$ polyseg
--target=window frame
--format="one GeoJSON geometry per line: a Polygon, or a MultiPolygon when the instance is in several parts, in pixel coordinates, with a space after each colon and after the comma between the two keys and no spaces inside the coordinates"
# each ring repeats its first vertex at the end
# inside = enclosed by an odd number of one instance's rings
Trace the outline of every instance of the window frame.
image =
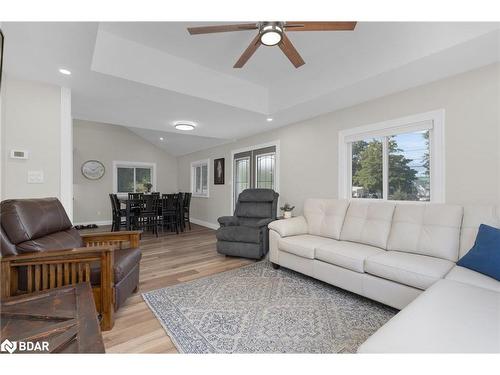
{"type": "MultiPolygon", "coordinates": [[[[388,199],[388,178],[389,174],[388,167],[388,146],[387,142],[388,136],[428,129],[430,131],[429,144],[430,166],[430,203],[444,203],[445,197],[445,109],[440,109],[433,111],[427,112],[367,125],[339,131],[338,142],[338,197],[350,200],[396,201],[388,199]],[[375,137],[383,137],[383,199],[361,198],[352,198],[352,142],[375,137]]],[[[397,201],[398,202],[429,203],[428,201],[397,201]]]]}
{"type": "Polygon", "coordinates": [[[210,184],[210,159],[205,159],[191,162],[190,169],[191,167],[190,176],[190,180],[191,192],[193,197],[205,198],[209,198],[210,184]],[[195,177],[197,167],[201,167],[200,180],[201,185],[203,180],[202,171],[202,167],[206,165],[207,169],[207,188],[206,193],[197,193],[195,187],[196,179],[196,175],[195,177]]]}
{"type": "Polygon", "coordinates": [[[119,196],[128,196],[128,192],[118,192],[118,168],[134,168],[134,193],[136,189],[135,184],[136,184],[135,171],[136,168],[147,168],[151,169],[151,175],[152,191],[157,191],[156,163],[152,162],[143,162],[121,161],[112,161],[113,169],[113,192],[119,196]]]}

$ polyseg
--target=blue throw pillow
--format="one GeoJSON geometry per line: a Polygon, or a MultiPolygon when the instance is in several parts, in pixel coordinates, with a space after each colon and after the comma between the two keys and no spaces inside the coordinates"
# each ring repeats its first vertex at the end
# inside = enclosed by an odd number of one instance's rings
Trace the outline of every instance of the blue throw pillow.
{"type": "Polygon", "coordinates": [[[476,238],[475,244],[469,252],[457,262],[457,265],[468,268],[496,279],[500,281],[500,229],[483,224],[481,224],[476,238]]]}

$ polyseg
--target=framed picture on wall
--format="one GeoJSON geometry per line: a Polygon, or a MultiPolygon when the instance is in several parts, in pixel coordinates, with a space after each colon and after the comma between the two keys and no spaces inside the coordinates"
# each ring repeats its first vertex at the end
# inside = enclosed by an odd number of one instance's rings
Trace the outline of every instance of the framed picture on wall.
{"type": "Polygon", "coordinates": [[[225,182],[225,160],[224,158],[220,158],[218,159],[214,159],[214,185],[223,185],[225,182]]]}
{"type": "Polygon", "coordinates": [[[4,36],[0,28],[0,86],[1,88],[2,76],[3,56],[4,36]]]}

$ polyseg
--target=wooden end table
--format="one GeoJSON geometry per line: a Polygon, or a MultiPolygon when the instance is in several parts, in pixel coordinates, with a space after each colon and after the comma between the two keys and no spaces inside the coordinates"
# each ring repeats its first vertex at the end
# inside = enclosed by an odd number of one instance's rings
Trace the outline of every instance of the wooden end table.
{"type": "Polygon", "coordinates": [[[11,342],[16,342],[9,347],[16,353],[104,353],[105,351],[91,287],[88,282],[8,298],[0,301],[1,306],[0,329],[0,343],[7,339],[11,342]],[[21,344],[30,342],[32,344],[21,344]]]}

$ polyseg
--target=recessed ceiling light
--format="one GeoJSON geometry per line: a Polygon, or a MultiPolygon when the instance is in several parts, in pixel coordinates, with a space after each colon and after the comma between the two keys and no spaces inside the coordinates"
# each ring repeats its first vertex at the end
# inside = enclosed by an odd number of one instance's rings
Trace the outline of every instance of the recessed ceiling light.
{"type": "Polygon", "coordinates": [[[66,69],[63,68],[59,69],[59,72],[64,75],[71,75],[71,71],[70,71],[66,69]]]}
{"type": "Polygon", "coordinates": [[[178,121],[174,123],[174,127],[178,130],[186,131],[190,131],[194,129],[195,129],[196,125],[195,123],[188,121],[178,121]]]}
{"type": "Polygon", "coordinates": [[[160,139],[159,137],[160,141],[164,141],[164,137],[160,137],[160,139]]]}
{"type": "Polygon", "coordinates": [[[269,117],[265,120],[268,122],[272,122],[273,120],[273,118],[269,117]]]}

